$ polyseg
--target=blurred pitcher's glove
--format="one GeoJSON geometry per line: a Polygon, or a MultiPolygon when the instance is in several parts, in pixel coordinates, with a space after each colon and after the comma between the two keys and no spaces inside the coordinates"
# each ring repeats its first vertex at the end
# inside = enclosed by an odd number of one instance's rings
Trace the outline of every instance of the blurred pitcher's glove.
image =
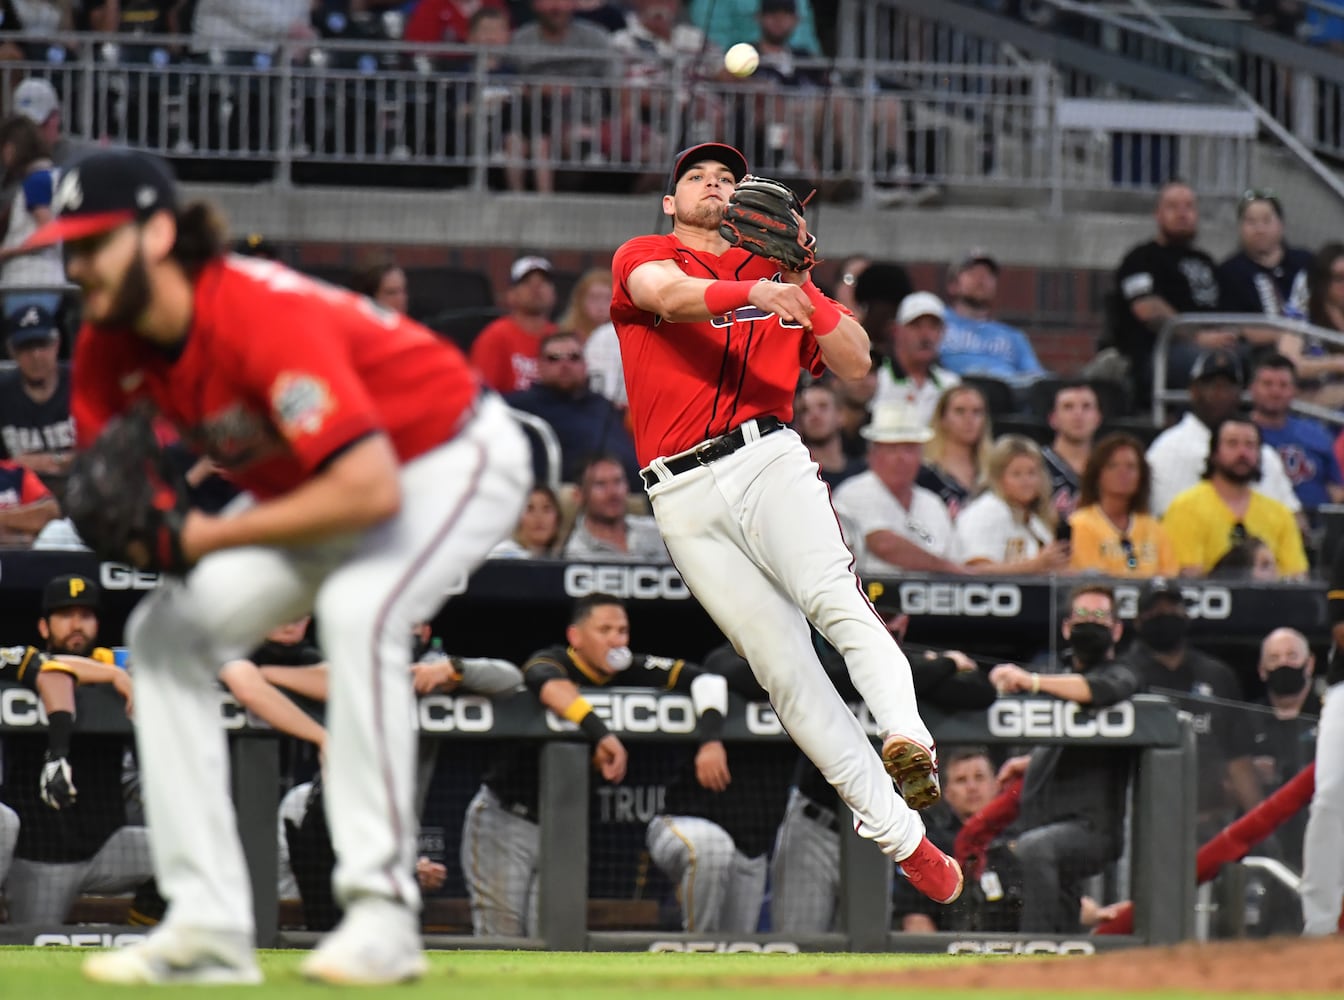
{"type": "Polygon", "coordinates": [[[806,247],[799,242],[800,228],[798,218],[803,212],[803,205],[788,185],[766,178],[747,175],[736,187],[725,208],[719,232],[729,243],[772,261],[789,271],[806,271],[816,264],[816,238],[809,233],[806,247]]]}
{"type": "Polygon", "coordinates": [[[70,764],[65,756],[53,756],[49,751],[45,756],[40,778],[40,797],[43,803],[55,810],[60,810],[74,804],[78,792],[74,785],[70,764]]]}
{"type": "Polygon", "coordinates": [[[185,479],[172,466],[156,436],[149,413],[136,411],[111,421],[91,447],[77,455],[64,491],[63,506],[83,541],[102,559],[130,564],[139,569],[181,574],[188,568],[181,549],[180,532],[189,504],[185,479]]]}

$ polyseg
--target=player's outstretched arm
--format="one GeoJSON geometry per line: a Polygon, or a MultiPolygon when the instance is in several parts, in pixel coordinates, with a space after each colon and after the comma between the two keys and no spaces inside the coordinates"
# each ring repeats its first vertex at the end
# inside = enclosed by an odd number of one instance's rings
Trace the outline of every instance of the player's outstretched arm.
{"type": "Polygon", "coordinates": [[[316,701],[324,702],[328,699],[329,683],[329,665],[324,662],[306,667],[260,666],[261,675],[269,683],[276,687],[287,690],[316,701]]]}
{"type": "Polygon", "coordinates": [[[313,743],[320,748],[325,745],[326,731],[277,688],[266,680],[257,666],[247,659],[227,662],[218,675],[241,705],[279,731],[313,743]]]}

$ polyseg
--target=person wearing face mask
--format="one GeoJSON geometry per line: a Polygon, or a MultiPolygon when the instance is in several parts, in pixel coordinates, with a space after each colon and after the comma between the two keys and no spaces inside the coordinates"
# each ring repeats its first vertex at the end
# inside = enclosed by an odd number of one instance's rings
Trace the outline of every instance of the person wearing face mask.
{"type": "Polygon", "coordinates": [[[1233,808],[1250,809],[1264,797],[1251,759],[1254,751],[1250,728],[1234,705],[1245,700],[1243,687],[1228,665],[1187,644],[1189,621],[1182,590],[1175,580],[1154,576],[1140,594],[1135,625],[1137,638],[1124,656],[1146,690],[1169,696],[1192,715],[1197,738],[1199,831],[1202,841],[1222,828],[1233,816],[1233,808]]]}
{"type": "MultiPolygon", "coordinates": [[[[1125,798],[1131,761],[1123,752],[1082,745],[1037,747],[1031,754],[1009,759],[998,772],[1001,785],[1024,775],[1018,818],[1008,832],[1008,843],[1022,871],[1022,907],[1019,930],[1025,933],[1074,933],[1080,930],[1081,883],[1120,856],[1123,844],[1125,798]]],[[[1104,584],[1085,584],[1074,587],[1062,615],[1061,633],[1069,648],[1068,671],[1055,674],[1037,673],[1006,663],[990,671],[990,680],[1002,695],[1018,693],[1048,696],[1102,709],[1132,697],[1140,686],[1133,669],[1115,658],[1115,646],[1121,635],[1113,590],[1104,584]]]]}
{"type": "MultiPolygon", "coordinates": [[[[575,725],[593,745],[593,764],[604,780],[617,785],[625,778],[628,752],[580,691],[580,687],[622,686],[688,692],[697,713],[700,744],[695,763],[698,780],[704,787],[722,791],[732,780],[720,735],[728,704],[725,680],[681,659],[631,653],[629,617],[620,598],[596,592],[575,601],[563,643],[535,652],[523,666],[523,682],[544,708],[575,725]]],[[[537,930],[537,868],[539,851],[537,746],[516,744],[502,751],[487,768],[482,785],[466,810],[460,858],[470,900],[474,934],[495,936],[534,936],[537,930]]],[[[689,878],[697,876],[692,856],[689,878]]]]}

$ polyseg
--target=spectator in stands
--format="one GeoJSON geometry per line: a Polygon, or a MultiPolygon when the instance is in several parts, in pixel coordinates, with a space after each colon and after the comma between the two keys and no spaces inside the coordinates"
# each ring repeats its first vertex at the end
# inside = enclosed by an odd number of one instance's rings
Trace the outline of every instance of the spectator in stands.
{"type": "Polygon", "coordinates": [[[1281,579],[1274,553],[1262,539],[1248,537],[1245,541],[1237,543],[1216,563],[1208,575],[1211,580],[1225,580],[1243,582],[1275,582],[1281,579]]]}
{"type": "Polygon", "coordinates": [[[51,315],[37,305],[31,305],[5,319],[7,349],[15,364],[15,369],[0,374],[0,445],[3,449],[3,456],[33,470],[51,486],[60,487],[73,457],[75,434],[70,409],[70,375],[68,365],[58,362],[59,332],[51,315]]]}
{"type": "Polygon", "coordinates": [[[520,558],[541,559],[557,557],[560,553],[560,536],[561,514],[558,498],[549,486],[534,485],[528,496],[527,502],[512,537],[498,544],[489,554],[489,558],[520,558]]]}
{"type": "Polygon", "coordinates": [[[394,312],[404,314],[408,312],[409,304],[407,277],[392,255],[384,252],[376,255],[365,261],[356,269],[351,278],[351,289],[366,296],[379,305],[394,312]]]}
{"type": "Polygon", "coordinates": [[[915,484],[920,465],[921,447],[933,434],[912,409],[897,401],[876,406],[872,422],[860,431],[869,442],[868,471],[851,478],[834,492],[833,505],[857,553],[856,569],[861,577],[892,575],[908,571],[962,573],[957,554],[956,535],[947,509],[936,494],[915,484]]]}
{"type": "Polygon", "coordinates": [[[932,436],[923,451],[923,462],[917,482],[920,486],[937,494],[947,507],[954,523],[971,499],[984,485],[990,448],[993,440],[985,399],[978,388],[961,384],[945,391],[935,407],[931,424],[932,436]]]}
{"type": "Polygon", "coordinates": [[[609,268],[598,267],[587,270],[579,278],[573,288],[565,310],[557,321],[558,328],[577,337],[581,345],[586,345],[592,334],[600,327],[610,323],[610,310],[612,294],[612,275],[609,268]]]}
{"type": "Polygon", "coordinates": [[[1135,672],[1144,690],[1176,696],[1177,705],[1193,713],[1197,745],[1200,842],[1224,826],[1231,800],[1244,810],[1259,802],[1263,795],[1250,758],[1254,751],[1250,728],[1235,704],[1244,701],[1244,691],[1234,672],[1223,662],[1193,647],[1188,641],[1189,617],[1181,587],[1171,578],[1155,577],[1140,592],[1135,623],[1136,641],[1129,646],[1123,659],[1135,672]]]}
{"type": "Polygon", "coordinates": [[[861,428],[867,424],[871,417],[870,406],[876,387],[877,378],[875,364],[866,375],[856,379],[840,379],[827,372],[823,379],[835,388],[841,405],[841,434],[842,446],[846,454],[853,457],[866,459],[866,442],[860,434],[861,428]]]}
{"type": "MultiPolygon", "coordinates": [[[[1190,409],[1178,423],[1159,434],[1148,448],[1147,457],[1152,473],[1151,510],[1160,519],[1176,495],[1197,484],[1209,451],[1209,428],[1239,412],[1242,368],[1235,352],[1217,348],[1201,355],[1191,372],[1190,409]]],[[[1276,451],[1266,444],[1261,452],[1259,491],[1287,506],[1296,514],[1302,508],[1276,451]]]]}
{"type": "Polygon", "coordinates": [[[61,302],[61,288],[67,283],[59,246],[32,252],[23,250],[22,245],[33,232],[52,218],[55,181],[55,172],[48,147],[37,126],[22,116],[0,125],[3,136],[0,153],[7,178],[14,178],[18,186],[9,209],[7,230],[0,244],[0,309],[8,316],[30,305],[39,305],[53,316],[58,312],[61,302]]]}
{"type": "Polygon", "coordinates": [[[317,37],[311,23],[312,0],[197,0],[192,20],[192,52],[215,59],[251,62],[255,54],[273,52],[280,43],[289,40],[309,40],[317,37]]]}
{"type": "Polygon", "coordinates": [[[633,441],[620,413],[606,397],[590,389],[580,340],[574,333],[560,331],[546,336],[541,342],[536,381],[527,389],[505,396],[511,406],[543,418],[555,432],[561,448],[561,479],[566,482],[577,482],[588,458],[596,454],[608,454],[620,460],[628,481],[638,481],[640,465],[635,456],[633,441]]]}
{"type": "Polygon", "coordinates": [[[1231,547],[1250,538],[1260,538],[1272,549],[1280,575],[1289,578],[1304,576],[1308,567],[1301,534],[1291,512],[1284,505],[1251,488],[1260,479],[1261,439],[1258,426],[1249,419],[1232,416],[1214,426],[1202,482],[1175,497],[1163,518],[1163,526],[1174,544],[1183,575],[1206,576],[1231,547]]]}
{"type": "Polygon", "coordinates": [[[875,407],[888,403],[900,402],[911,408],[923,425],[930,425],[939,399],[947,389],[960,383],[959,376],[937,363],[946,325],[946,312],[942,301],[931,292],[915,292],[905,298],[899,306],[891,339],[891,354],[877,369],[877,388],[873,402],[875,407]]]}
{"type": "Polygon", "coordinates": [[[26,33],[39,37],[49,37],[61,32],[69,32],[72,27],[72,4],[61,0],[13,0],[13,7],[19,18],[26,33]]]}
{"type": "Polygon", "coordinates": [[[503,394],[529,388],[535,379],[541,340],[557,329],[550,319],[556,296],[550,261],[543,257],[528,255],[515,259],[510,269],[511,286],[507,294],[509,313],[489,323],[471,343],[470,359],[488,386],[503,394]]]}
{"type": "Polygon", "coordinates": [[[1000,270],[997,260],[983,250],[975,249],[952,268],[948,283],[948,295],[952,308],[942,346],[941,359],[944,366],[960,375],[982,375],[1012,381],[1032,380],[1045,374],[1028,338],[1021,330],[990,318],[997,295],[1000,270]]]}
{"type": "Polygon", "coordinates": [[[413,5],[403,31],[403,39],[408,42],[437,43],[463,43],[468,41],[472,19],[479,10],[498,10],[505,18],[507,23],[508,10],[504,0],[419,0],[413,5]]]}
{"type": "Polygon", "coordinates": [[[1043,574],[1066,570],[1070,559],[1068,543],[1055,539],[1056,516],[1049,503],[1048,481],[1038,445],[1022,435],[1008,434],[1001,436],[990,449],[986,472],[986,490],[963,509],[956,521],[957,552],[971,572],[983,574],[1043,574]]]}
{"type": "MultiPolygon", "coordinates": [[[[760,27],[758,18],[763,6],[761,0],[692,0],[690,7],[690,21],[703,30],[716,45],[725,50],[738,42],[756,42],[759,38],[760,27]]],[[[798,23],[788,40],[791,46],[805,51],[809,56],[821,55],[821,47],[816,34],[815,21],[810,0],[802,0],[798,4],[798,23]]]]}
{"type": "MultiPolygon", "coordinates": [[[[576,601],[562,643],[538,651],[523,665],[524,682],[540,704],[557,716],[574,723],[594,746],[593,763],[605,781],[618,784],[626,773],[627,753],[619,738],[610,732],[577,685],[602,687],[611,684],[691,693],[696,704],[702,746],[717,741],[728,702],[724,683],[682,659],[631,653],[629,616],[621,600],[596,592],[576,601]]],[[[524,935],[536,931],[536,880],[539,849],[537,756],[535,746],[513,744],[492,759],[481,787],[467,808],[462,834],[461,863],[471,901],[474,932],[479,935],[524,935]]],[[[713,770],[719,783],[727,777],[726,760],[720,752],[713,770]]],[[[688,887],[695,885],[696,873],[690,866],[688,887]]],[[[685,906],[693,910],[697,903],[688,899],[685,906]]]]}
{"type": "Polygon", "coordinates": [[[1084,381],[1065,381],[1056,389],[1047,420],[1055,435],[1051,445],[1042,448],[1042,453],[1051,482],[1051,504],[1060,520],[1068,520],[1075,508],[1080,488],[1080,478],[1087,466],[1093,447],[1095,435],[1101,423],[1102,415],[1095,389],[1084,381]]]}
{"type": "MultiPolygon", "coordinates": [[[[1219,264],[1216,275],[1220,294],[1219,311],[1235,313],[1262,313],[1273,316],[1291,315],[1294,304],[1305,298],[1305,287],[1313,256],[1306,250],[1285,245],[1281,202],[1273,191],[1253,189],[1245,192],[1238,204],[1240,250],[1219,264]]],[[[1243,333],[1255,347],[1274,346],[1280,335],[1278,331],[1248,328],[1243,333]]]]}
{"type": "Polygon", "coordinates": [[[858,318],[862,320],[861,310],[855,295],[855,291],[859,277],[872,263],[871,259],[861,254],[841,261],[835,273],[835,281],[829,286],[831,298],[843,305],[858,318]]]}
{"type": "MultiPolygon", "coordinates": [[[[1133,249],[1122,260],[1115,276],[1121,300],[1113,344],[1129,361],[1138,404],[1149,402],[1154,376],[1152,357],[1157,337],[1169,319],[1178,314],[1216,311],[1220,296],[1214,260],[1195,245],[1199,221],[1197,198],[1192,188],[1182,181],[1170,181],[1159,192],[1155,214],[1157,233],[1155,238],[1133,249]]],[[[1167,384],[1178,387],[1186,386],[1198,352],[1216,349],[1236,350],[1240,343],[1236,333],[1223,329],[1205,329],[1193,334],[1187,329],[1169,342],[1167,384]]]]}
{"type": "Polygon", "coordinates": [[[1293,362],[1276,352],[1263,357],[1256,363],[1250,384],[1251,418],[1260,428],[1262,439],[1277,452],[1302,507],[1310,515],[1323,504],[1344,502],[1344,475],[1335,456],[1332,437],[1319,422],[1292,415],[1291,406],[1296,392],[1296,374],[1293,362]]]}
{"type": "MultiPolygon", "coordinates": [[[[1299,381],[1299,397],[1314,404],[1335,407],[1344,406],[1344,346],[1301,334],[1284,332],[1279,339],[1277,350],[1296,364],[1299,381]]],[[[1308,322],[1325,330],[1344,333],[1344,243],[1331,242],[1324,245],[1317,253],[1308,272],[1305,300],[1300,307],[1308,322]]]]}
{"type": "Polygon", "coordinates": [[[142,35],[166,35],[177,34],[181,31],[179,18],[187,5],[180,0],[79,0],[74,5],[74,26],[76,30],[110,34],[119,33],[142,35]]]}
{"type": "Polygon", "coordinates": [[[1140,440],[1128,434],[1116,433],[1105,436],[1092,451],[1081,478],[1076,511],[1070,516],[1070,565],[1074,570],[1098,572],[1111,577],[1147,578],[1158,574],[1174,575],[1180,570],[1174,547],[1165,529],[1149,512],[1150,473],[1140,440]]]}
{"type": "Polygon", "coordinates": [[[46,524],[61,517],[60,505],[45,484],[31,469],[10,460],[0,460],[0,547],[30,547],[46,524]]]}
{"type": "Polygon", "coordinates": [[[581,473],[579,512],[564,549],[564,557],[574,560],[624,560],[663,563],[671,561],[652,515],[629,514],[629,484],[621,460],[609,455],[599,455],[589,460],[581,473]]]}
{"type": "Polygon", "coordinates": [[[819,475],[833,491],[842,483],[866,470],[866,459],[849,456],[844,450],[841,429],[841,403],[833,383],[826,381],[816,381],[800,389],[797,394],[792,425],[808,449],[810,457],[817,464],[819,475]]]}
{"type": "MultiPolygon", "coordinates": [[[[821,144],[828,89],[827,71],[822,67],[799,65],[811,55],[789,43],[799,23],[798,0],[759,0],[759,35],[756,44],[761,64],[752,79],[756,85],[770,84],[768,92],[758,92],[738,103],[737,132],[745,134],[755,126],[749,145],[760,152],[761,168],[815,177],[821,144]]],[[[844,142],[842,118],[833,118],[837,141],[844,142]]]]}
{"type": "MultiPolygon", "coordinates": [[[[1019,815],[1012,827],[1011,847],[1021,868],[1023,902],[1019,930],[1024,933],[1076,933],[1080,928],[1081,883],[1121,856],[1125,827],[1125,803],[1131,760],[1113,751],[1078,744],[1040,747],[1027,756],[1012,758],[999,770],[1000,782],[1023,776],[1019,815]]],[[[1015,665],[1002,664],[991,670],[990,679],[1003,693],[1039,694],[1100,709],[1128,699],[1138,691],[1141,683],[1130,665],[1115,658],[1115,648],[1123,631],[1111,587],[1094,583],[1078,585],[1069,593],[1069,604],[1062,614],[1061,634],[1069,648],[1068,669],[1062,673],[1031,673],[1015,665]]]]}
{"type": "Polygon", "coordinates": [[[1344,5],[1334,0],[1322,0],[1321,3],[1307,6],[1304,19],[1299,28],[1299,35],[1305,43],[1337,52],[1344,52],[1344,5]],[[1336,13],[1331,13],[1327,8],[1333,9],[1336,13]]]}
{"type": "Polygon", "coordinates": [[[12,113],[26,118],[38,128],[44,146],[57,167],[63,166],[86,146],[64,133],[64,119],[60,98],[53,84],[47,78],[34,76],[23,80],[14,91],[11,109],[12,113]]]}
{"type": "MultiPolygon", "coordinates": [[[[854,276],[852,298],[855,304],[854,313],[863,325],[879,355],[890,351],[891,333],[900,304],[915,290],[905,268],[894,262],[878,261],[864,264],[854,276]]],[[[841,283],[845,282],[845,274],[850,272],[842,272],[841,283]]]]}
{"type": "MultiPolygon", "coordinates": [[[[131,745],[127,735],[70,734],[71,716],[64,721],[64,748],[53,747],[47,739],[15,739],[6,741],[4,795],[21,820],[20,834],[9,876],[7,895],[10,923],[63,923],[74,900],[83,892],[126,893],[153,878],[146,827],[128,824],[122,785],[123,756],[131,745]],[[46,764],[55,758],[68,760],[68,776],[77,793],[72,800],[49,805],[38,796],[47,787],[46,764]]],[[[42,614],[37,627],[47,653],[88,657],[94,654],[102,592],[95,580],[71,574],[50,580],[42,593],[42,614]]]]}

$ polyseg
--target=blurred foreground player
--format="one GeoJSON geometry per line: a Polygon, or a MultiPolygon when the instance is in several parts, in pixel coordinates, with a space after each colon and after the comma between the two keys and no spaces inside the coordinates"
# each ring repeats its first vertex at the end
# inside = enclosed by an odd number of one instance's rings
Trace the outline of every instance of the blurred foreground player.
{"type": "Polygon", "coordinates": [[[800,368],[819,376],[827,367],[847,380],[863,377],[870,368],[870,342],[859,324],[811,281],[812,245],[796,199],[778,183],[748,176],[745,158],[731,146],[709,142],[682,151],[675,159],[661,208],[674,221],[672,234],[636,237],[614,254],[612,316],[620,342],[641,474],[669,552],[688,586],[734,647],[745,656],[787,731],[852,810],[857,831],[878,843],[920,891],[939,902],[951,902],[962,892],[961,870],[926,838],[917,812],[939,798],[935,748],[917,707],[909,663],[862,592],[825,487],[802,440],[789,426],[800,368]],[[883,742],[879,756],[825,673],[811,644],[809,622],[843,655],[851,677],[877,722],[883,742]]]}
{"type": "Polygon", "coordinates": [[[1327,673],[1328,686],[1318,726],[1315,761],[1315,787],[1304,838],[1301,894],[1305,936],[1321,936],[1338,932],[1344,903],[1344,545],[1340,545],[1335,553],[1329,584],[1328,599],[1333,641],[1327,673]]]}
{"type": "MultiPolygon", "coordinates": [[[[227,756],[214,682],[221,665],[249,653],[269,629],[315,609],[331,667],[328,811],[339,863],[333,880],[347,917],[302,964],[305,976],[333,983],[387,983],[422,974],[415,862],[413,699],[409,664],[411,623],[427,618],[516,523],[529,481],[527,445],[500,401],[482,391],[460,352],[418,325],[350,293],[316,283],[271,262],[225,255],[223,230],[208,205],[179,206],[173,180],[163,162],[141,153],[101,149],[69,166],[52,199],[56,218],[33,235],[30,247],[63,242],[67,274],[83,291],[85,324],[75,351],[73,407],[82,447],[96,460],[101,447],[147,403],[248,492],[220,517],[182,509],[167,496],[146,547],[128,546],[123,558],[168,572],[163,585],[139,603],[126,628],[136,669],[137,736],[156,875],[169,907],[162,925],[141,944],[89,958],[84,971],[94,980],[123,983],[258,982],[249,882],[228,794],[227,756]]],[[[91,492],[117,472],[90,460],[84,465],[91,492]]]]}

